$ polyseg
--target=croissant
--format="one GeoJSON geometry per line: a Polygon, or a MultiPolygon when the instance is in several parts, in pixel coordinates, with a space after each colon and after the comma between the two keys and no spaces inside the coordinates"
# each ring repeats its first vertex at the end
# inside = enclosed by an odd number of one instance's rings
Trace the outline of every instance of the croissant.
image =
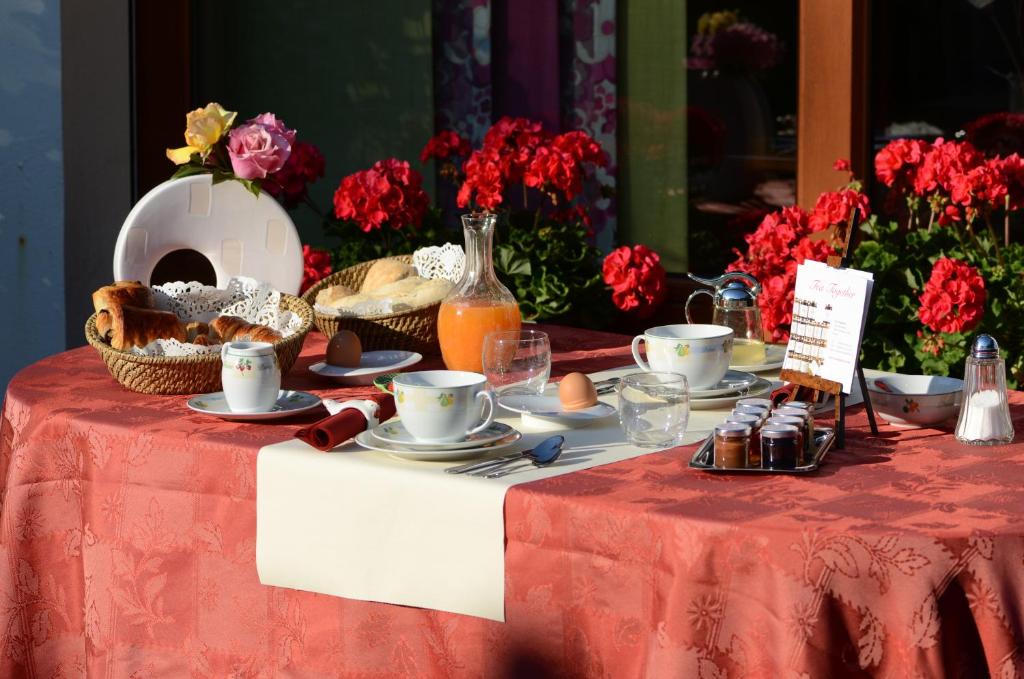
{"type": "Polygon", "coordinates": [[[201,322],[190,322],[185,325],[186,339],[187,342],[195,344],[205,344],[198,341],[199,337],[205,337],[211,332],[208,324],[201,322]]]}
{"type": "Polygon", "coordinates": [[[97,313],[113,305],[127,305],[142,309],[152,309],[155,305],[152,290],[138,281],[117,281],[110,285],[99,288],[92,295],[93,306],[97,313]]]}
{"type": "Polygon", "coordinates": [[[210,322],[211,335],[215,334],[221,342],[238,341],[267,342],[272,343],[282,338],[281,334],[267,326],[249,323],[243,319],[235,316],[220,316],[210,322]]]}
{"type": "Polygon", "coordinates": [[[204,334],[200,334],[190,341],[192,344],[202,346],[208,346],[214,343],[211,339],[209,335],[204,334]]]}
{"type": "Polygon", "coordinates": [[[96,322],[97,331],[110,342],[112,348],[123,351],[127,350],[134,346],[144,347],[155,339],[175,339],[183,343],[186,339],[185,326],[174,313],[114,304],[98,312],[96,322]]]}

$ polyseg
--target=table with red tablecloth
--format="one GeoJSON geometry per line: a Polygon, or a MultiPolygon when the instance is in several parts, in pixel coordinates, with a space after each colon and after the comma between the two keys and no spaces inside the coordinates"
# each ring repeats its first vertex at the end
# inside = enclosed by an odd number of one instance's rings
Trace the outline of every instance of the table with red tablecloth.
{"type": "MultiPolygon", "coordinates": [[[[1024,667],[1024,444],[976,449],[957,444],[948,429],[899,430],[886,426],[873,437],[859,408],[850,415],[846,450],[831,452],[823,469],[811,476],[715,475],[688,468],[692,445],[514,487],[506,494],[506,623],[416,608],[359,601],[261,585],[255,569],[255,469],[259,448],[286,439],[311,418],[265,423],[229,423],[191,412],[182,396],[150,396],[125,391],[110,377],[96,352],[88,347],[53,356],[23,370],[8,385],[0,431],[0,493],[0,677],[207,677],[578,676],[583,677],[880,676],[1020,676],[1024,667]]],[[[604,369],[629,364],[628,337],[551,326],[555,374],[604,369]]],[[[284,385],[339,399],[366,393],[364,388],[331,388],[306,371],[324,349],[323,337],[313,333],[284,385]]],[[[1024,396],[1012,393],[1012,409],[1018,432],[1024,427],[1024,396]]]]}

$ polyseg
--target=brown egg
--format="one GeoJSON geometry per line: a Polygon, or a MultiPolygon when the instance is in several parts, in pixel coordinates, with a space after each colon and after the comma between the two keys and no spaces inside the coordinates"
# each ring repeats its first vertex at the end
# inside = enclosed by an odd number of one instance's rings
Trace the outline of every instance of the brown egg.
{"type": "Polygon", "coordinates": [[[567,410],[578,410],[597,405],[597,394],[594,384],[587,375],[577,372],[566,375],[559,384],[559,398],[563,408],[567,410]]]}
{"type": "Polygon", "coordinates": [[[329,341],[326,352],[326,363],[333,366],[355,368],[359,366],[362,352],[361,341],[356,334],[348,330],[339,330],[329,341]]]}

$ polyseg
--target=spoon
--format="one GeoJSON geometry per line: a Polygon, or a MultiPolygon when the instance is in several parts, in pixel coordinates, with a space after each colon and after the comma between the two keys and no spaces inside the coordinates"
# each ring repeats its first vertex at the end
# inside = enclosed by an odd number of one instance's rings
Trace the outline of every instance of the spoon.
{"type": "Polygon", "coordinates": [[[881,390],[890,394],[898,394],[903,393],[895,388],[895,387],[881,379],[876,379],[874,382],[875,386],[881,390]]]}
{"type": "MultiPolygon", "coordinates": [[[[539,468],[548,466],[554,463],[560,456],[563,450],[564,437],[558,436],[546,440],[540,445],[535,448],[528,457],[534,466],[539,468]],[[544,445],[548,443],[556,440],[552,445],[544,445]]],[[[496,478],[523,470],[526,467],[519,467],[503,468],[496,471],[491,470],[490,473],[480,473],[486,478],[496,478]]]]}
{"type": "Polygon", "coordinates": [[[491,467],[503,465],[525,459],[535,460],[539,457],[549,455],[549,449],[560,449],[564,442],[564,436],[556,435],[542,441],[532,449],[511,455],[484,461],[460,465],[446,468],[446,472],[455,474],[468,473],[485,469],[492,471],[491,467]]]}

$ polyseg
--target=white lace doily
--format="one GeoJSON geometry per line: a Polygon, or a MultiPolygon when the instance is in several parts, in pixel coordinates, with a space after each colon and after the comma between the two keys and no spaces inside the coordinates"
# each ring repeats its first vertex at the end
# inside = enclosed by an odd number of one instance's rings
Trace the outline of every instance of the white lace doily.
{"type": "MultiPolygon", "coordinates": [[[[456,284],[461,277],[465,266],[465,256],[461,245],[446,243],[442,246],[431,246],[418,249],[413,253],[413,265],[420,277],[428,279],[444,279],[456,284]]],[[[344,309],[315,304],[314,310],[324,315],[339,317],[364,317],[406,312],[412,308],[406,304],[394,302],[386,300],[368,300],[344,309]]]]}
{"type": "Polygon", "coordinates": [[[442,246],[431,246],[418,249],[413,255],[413,264],[421,277],[430,279],[441,278],[457,283],[462,275],[465,263],[465,256],[461,245],[446,243],[442,246]]]}
{"type": "MultiPolygon", "coordinates": [[[[291,311],[281,311],[280,306],[281,293],[267,284],[248,277],[236,277],[229,280],[225,290],[195,282],[175,282],[152,287],[157,309],[173,312],[185,322],[199,321],[208,323],[221,315],[237,316],[251,323],[265,325],[278,331],[286,338],[301,330],[302,319],[291,311]]],[[[220,344],[204,346],[179,342],[173,339],[158,339],[142,348],[132,347],[132,353],[149,356],[176,356],[220,353],[220,344]]]]}

